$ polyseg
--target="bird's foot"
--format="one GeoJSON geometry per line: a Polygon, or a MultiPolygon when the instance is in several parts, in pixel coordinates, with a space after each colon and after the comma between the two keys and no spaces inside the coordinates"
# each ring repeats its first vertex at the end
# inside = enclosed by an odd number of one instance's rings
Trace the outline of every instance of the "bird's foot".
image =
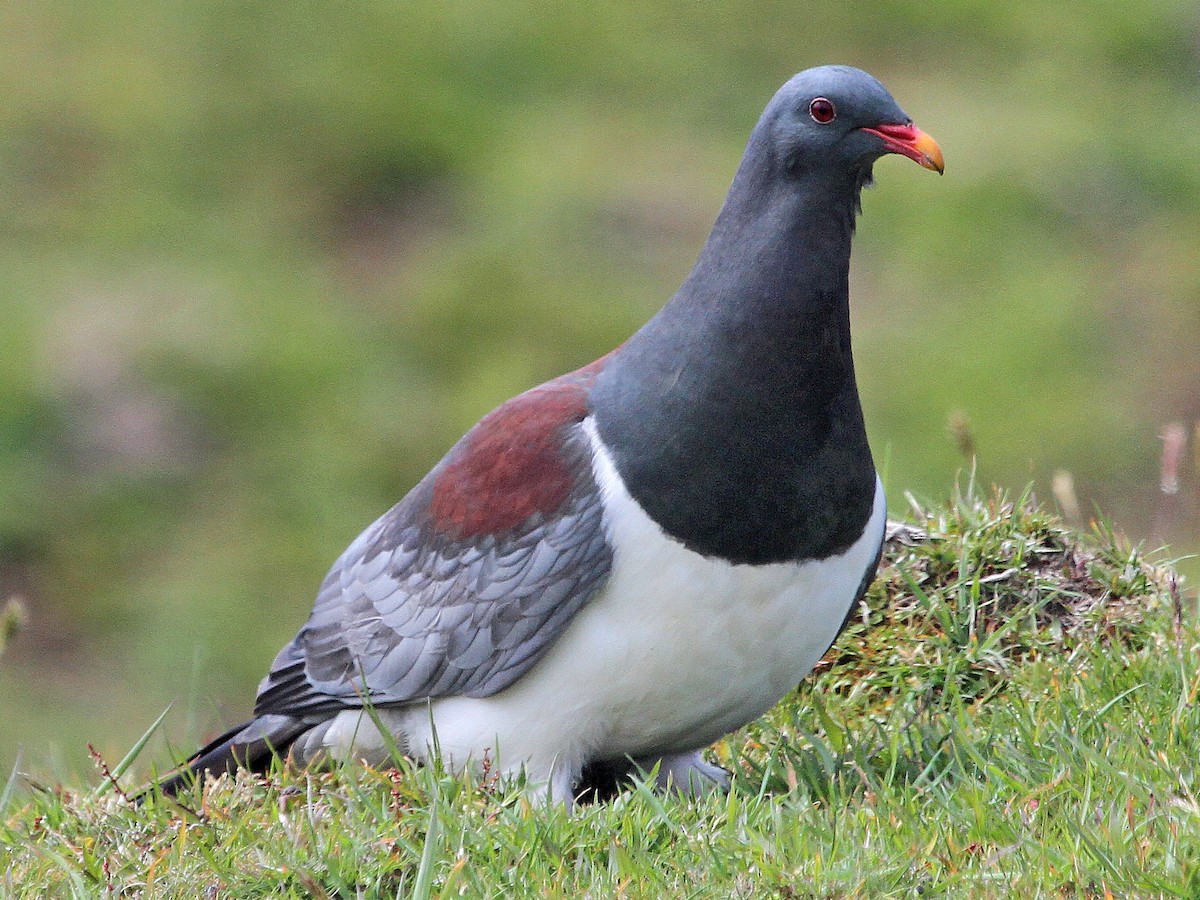
{"type": "Polygon", "coordinates": [[[662,790],[672,790],[686,797],[700,798],[717,791],[728,792],[731,781],[731,773],[727,770],[704,760],[701,750],[687,753],[637,760],[637,768],[647,772],[657,770],[655,785],[662,790]]]}
{"type": "Polygon", "coordinates": [[[576,801],[585,803],[609,801],[630,785],[634,777],[648,778],[650,773],[654,773],[653,785],[656,789],[672,791],[682,796],[698,798],[717,791],[728,792],[732,774],[724,768],[705,762],[701,750],[686,753],[617,760],[594,761],[583,768],[575,787],[576,801]]]}

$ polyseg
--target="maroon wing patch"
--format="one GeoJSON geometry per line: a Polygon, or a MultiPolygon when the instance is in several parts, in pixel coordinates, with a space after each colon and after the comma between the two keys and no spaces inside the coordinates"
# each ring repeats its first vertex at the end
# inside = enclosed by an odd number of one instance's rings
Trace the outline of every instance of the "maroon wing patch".
{"type": "Polygon", "coordinates": [[[467,540],[486,534],[498,534],[514,529],[538,513],[548,517],[563,505],[577,481],[577,471],[563,449],[564,430],[587,416],[587,395],[608,356],[522,394],[489,413],[458,443],[435,478],[429,510],[430,521],[436,530],[455,540],[467,540]]]}

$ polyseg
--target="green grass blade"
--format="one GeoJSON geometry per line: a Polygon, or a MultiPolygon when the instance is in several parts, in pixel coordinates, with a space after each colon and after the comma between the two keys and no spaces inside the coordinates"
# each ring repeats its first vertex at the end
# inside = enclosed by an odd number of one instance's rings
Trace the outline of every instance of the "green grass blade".
{"type": "MultiPolygon", "coordinates": [[[[435,793],[430,802],[429,819],[414,887],[411,896],[412,900],[429,900],[432,894],[432,886],[435,858],[440,842],[439,796],[435,793]]],[[[429,780],[436,785],[437,778],[429,780]]]]}
{"type": "Polygon", "coordinates": [[[0,816],[2,816],[15,790],[15,786],[19,776],[19,769],[21,762],[21,755],[18,753],[9,777],[6,782],[3,790],[0,794],[0,816]]]}
{"type": "Polygon", "coordinates": [[[93,792],[93,796],[98,798],[103,796],[114,787],[114,782],[125,773],[139,756],[152,736],[162,725],[173,705],[169,704],[143,734],[111,772],[112,780],[104,779],[93,792]]]}

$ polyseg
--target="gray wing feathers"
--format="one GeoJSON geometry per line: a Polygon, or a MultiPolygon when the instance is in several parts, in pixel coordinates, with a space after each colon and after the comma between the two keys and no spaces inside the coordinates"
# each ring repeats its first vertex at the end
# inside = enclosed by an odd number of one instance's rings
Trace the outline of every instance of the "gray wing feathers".
{"type": "Polygon", "coordinates": [[[322,714],[334,709],[360,705],[365,694],[376,704],[396,704],[449,695],[488,696],[506,688],[530,668],[607,578],[612,555],[605,539],[599,495],[590,474],[590,448],[576,446],[582,477],[563,507],[549,519],[535,514],[523,527],[501,537],[488,535],[467,543],[434,537],[405,506],[421,507],[421,488],[365,531],[344,553],[324,581],[309,622],[279,656],[260,688],[256,713],[322,714]]]}

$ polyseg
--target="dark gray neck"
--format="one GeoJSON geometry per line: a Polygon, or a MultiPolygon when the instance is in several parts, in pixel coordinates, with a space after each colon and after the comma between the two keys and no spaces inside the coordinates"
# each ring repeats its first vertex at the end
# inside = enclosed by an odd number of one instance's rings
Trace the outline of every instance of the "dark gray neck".
{"type": "Polygon", "coordinates": [[[743,163],[711,235],[691,273],[675,297],[616,353],[596,382],[592,406],[599,432],[631,494],[666,532],[697,552],[735,562],[760,563],[823,557],[844,550],[861,535],[872,509],[876,481],[854,377],[849,331],[848,276],[851,237],[862,177],[834,179],[817,172],[776,178],[743,163]]]}

